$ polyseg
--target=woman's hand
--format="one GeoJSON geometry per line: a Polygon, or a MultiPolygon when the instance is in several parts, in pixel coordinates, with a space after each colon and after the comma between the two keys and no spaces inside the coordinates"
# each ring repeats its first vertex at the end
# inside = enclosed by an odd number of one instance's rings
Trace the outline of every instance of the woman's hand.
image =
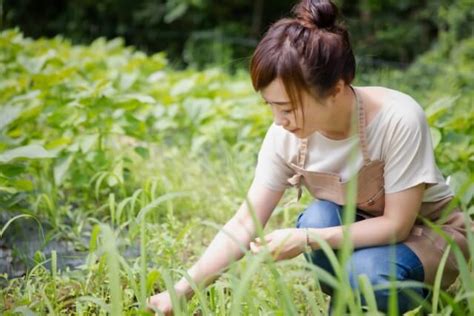
{"type": "Polygon", "coordinates": [[[263,241],[258,238],[254,241],[250,243],[250,248],[253,253],[256,254],[268,248],[268,250],[275,260],[281,260],[290,259],[304,252],[306,244],[306,233],[304,229],[292,228],[285,229],[279,229],[272,232],[264,237],[267,244],[265,248],[263,241]]]}
{"type": "Polygon", "coordinates": [[[156,309],[160,311],[166,316],[171,316],[173,315],[171,298],[168,292],[169,291],[166,291],[150,297],[147,302],[147,309],[151,311],[155,311],[156,309]]]}

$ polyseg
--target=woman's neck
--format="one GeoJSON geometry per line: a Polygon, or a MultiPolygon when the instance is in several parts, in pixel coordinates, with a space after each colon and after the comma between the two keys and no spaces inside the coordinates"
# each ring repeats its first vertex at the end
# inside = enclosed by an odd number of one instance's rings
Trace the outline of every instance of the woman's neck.
{"type": "Polygon", "coordinates": [[[354,120],[354,115],[356,115],[356,100],[355,91],[352,90],[350,86],[345,86],[344,90],[335,97],[333,108],[333,112],[330,120],[327,127],[319,132],[325,136],[332,139],[338,140],[347,138],[351,136],[354,131],[352,131],[351,127],[354,120]]]}

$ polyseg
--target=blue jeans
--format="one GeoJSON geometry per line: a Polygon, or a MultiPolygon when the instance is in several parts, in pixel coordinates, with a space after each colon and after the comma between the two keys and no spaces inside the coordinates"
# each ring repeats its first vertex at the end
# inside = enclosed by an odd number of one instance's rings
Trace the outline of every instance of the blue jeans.
{"type": "MultiPolygon", "coordinates": [[[[349,281],[352,289],[357,291],[359,286],[358,281],[358,276],[365,273],[373,286],[388,285],[393,278],[400,281],[418,281],[423,282],[424,278],[424,272],[422,264],[417,256],[409,247],[402,243],[397,244],[355,249],[346,267],[347,275],[349,275],[349,281]],[[390,274],[394,274],[394,278],[390,274]]],[[[342,206],[329,201],[320,200],[314,202],[298,216],[296,226],[298,228],[320,228],[338,226],[342,225],[342,206]]],[[[334,275],[334,271],[328,259],[322,250],[316,250],[309,253],[305,254],[306,260],[316,265],[334,275]]],[[[398,312],[403,313],[416,307],[416,303],[407,292],[397,288],[398,312]]],[[[376,301],[379,311],[387,312],[390,293],[390,288],[374,291],[376,301]]],[[[422,288],[410,288],[410,291],[423,299],[426,295],[422,288]]],[[[332,295],[332,289],[325,284],[321,283],[322,290],[327,294],[332,295]]],[[[356,216],[356,221],[364,219],[360,216],[356,216]]],[[[364,304],[364,299],[362,296],[362,301],[364,304]]]]}

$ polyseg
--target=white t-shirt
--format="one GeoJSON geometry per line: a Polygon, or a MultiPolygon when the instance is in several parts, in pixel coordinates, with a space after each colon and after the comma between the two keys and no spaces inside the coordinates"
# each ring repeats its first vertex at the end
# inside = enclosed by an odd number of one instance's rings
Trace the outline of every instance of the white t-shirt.
{"type": "MultiPolygon", "coordinates": [[[[414,99],[407,95],[398,91],[388,89],[381,108],[367,126],[366,131],[369,156],[371,160],[381,160],[385,162],[384,176],[385,186],[385,193],[395,193],[409,188],[421,183],[428,184],[423,197],[423,202],[437,201],[453,194],[438,168],[435,161],[430,131],[423,109],[414,99]]],[[[290,186],[287,180],[295,173],[289,166],[290,161],[295,161],[298,151],[299,141],[297,137],[280,126],[272,124],[268,130],[261,147],[258,158],[254,180],[272,190],[282,191],[290,186]]],[[[358,135],[354,135],[348,138],[340,140],[330,139],[316,131],[308,137],[308,151],[304,168],[310,171],[326,172],[339,174],[344,181],[351,177],[351,171],[360,169],[363,164],[363,157],[359,145],[358,135]],[[350,155],[355,145],[357,151],[356,168],[350,165],[350,155]]]]}

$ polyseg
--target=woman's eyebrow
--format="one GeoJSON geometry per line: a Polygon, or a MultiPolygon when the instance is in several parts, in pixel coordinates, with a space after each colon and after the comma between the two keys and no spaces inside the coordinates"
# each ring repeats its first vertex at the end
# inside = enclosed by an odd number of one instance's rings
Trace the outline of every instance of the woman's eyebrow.
{"type": "Polygon", "coordinates": [[[281,105],[288,105],[292,103],[289,101],[271,101],[264,98],[262,99],[264,99],[266,103],[270,104],[281,105]]]}

